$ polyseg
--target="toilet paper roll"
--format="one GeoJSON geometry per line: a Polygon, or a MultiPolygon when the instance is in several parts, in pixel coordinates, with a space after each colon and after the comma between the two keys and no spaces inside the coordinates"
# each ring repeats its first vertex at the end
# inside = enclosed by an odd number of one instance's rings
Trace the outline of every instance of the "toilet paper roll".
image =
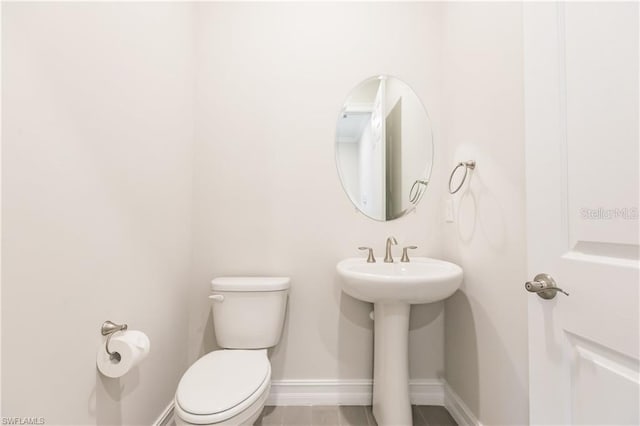
{"type": "Polygon", "coordinates": [[[108,377],[115,378],[123,376],[142,361],[148,355],[150,348],[150,340],[143,332],[135,330],[128,330],[119,332],[112,336],[109,345],[110,352],[117,352],[120,356],[119,360],[116,358],[112,359],[106,350],[106,339],[100,346],[97,355],[97,367],[102,374],[108,377]]]}

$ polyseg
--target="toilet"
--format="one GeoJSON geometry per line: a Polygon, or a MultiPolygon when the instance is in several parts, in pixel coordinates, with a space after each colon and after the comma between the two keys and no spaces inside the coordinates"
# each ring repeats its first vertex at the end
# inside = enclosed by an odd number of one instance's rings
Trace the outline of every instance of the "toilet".
{"type": "Polygon", "coordinates": [[[223,348],[209,353],[197,360],[185,373],[179,383],[174,400],[175,425],[252,425],[261,413],[270,390],[271,368],[266,349],[276,345],[280,338],[284,321],[290,277],[221,277],[213,280],[211,285],[212,293],[209,297],[211,301],[215,334],[218,345],[223,348]]]}

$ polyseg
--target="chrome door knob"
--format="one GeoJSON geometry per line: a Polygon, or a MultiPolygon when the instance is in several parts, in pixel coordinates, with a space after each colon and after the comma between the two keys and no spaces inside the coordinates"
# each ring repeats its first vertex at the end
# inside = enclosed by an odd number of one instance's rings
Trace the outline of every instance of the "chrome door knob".
{"type": "Polygon", "coordinates": [[[535,293],[539,296],[544,299],[553,299],[558,291],[568,296],[570,294],[557,286],[555,280],[548,274],[542,273],[535,276],[533,281],[529,281],[525,283],[525,289],[530,292],[535,293]]]}

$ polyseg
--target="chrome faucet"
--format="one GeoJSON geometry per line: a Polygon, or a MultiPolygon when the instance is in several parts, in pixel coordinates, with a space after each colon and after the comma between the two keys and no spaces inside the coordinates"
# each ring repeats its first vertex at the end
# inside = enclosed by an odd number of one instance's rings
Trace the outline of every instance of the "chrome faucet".
{"type": "Polygon", "coordinates": [[[397,245],[397,241],[396,241],[395,237],[391,236],[387,238],[386,243],[386,251],[384,261],[386,263],[393,263],[393,259],[391,251],[391,245],[397,245]]]}

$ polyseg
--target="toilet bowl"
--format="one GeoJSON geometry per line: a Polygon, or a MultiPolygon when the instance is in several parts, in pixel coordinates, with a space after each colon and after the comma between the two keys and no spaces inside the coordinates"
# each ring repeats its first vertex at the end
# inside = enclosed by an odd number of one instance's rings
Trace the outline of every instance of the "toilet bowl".
{"type": "Polygon", "coordinates": [[[193,364],[181,379],[175,397],[176,424],[219,425],[232,425],[251,424],[259,416],[269,392],[271,371],[266,349],[260,350],[218,350],[205,355],[193,364]],[[184,421],[179,424],[178,419],[184,421]]]}
{"type": "Polygon", "coordinates": [[[185,373],[179,383],[174,399],[174,417],[176,425],[251,425],[259,417],[269,393],[271,381],[271,368],[266,349],[273,346],[279,341],[283,325],[290,279],[286,277],[225,277],[212,280],[212,306],[216,338],[222,349],[211,352],[198,359],[185,373]]]}

